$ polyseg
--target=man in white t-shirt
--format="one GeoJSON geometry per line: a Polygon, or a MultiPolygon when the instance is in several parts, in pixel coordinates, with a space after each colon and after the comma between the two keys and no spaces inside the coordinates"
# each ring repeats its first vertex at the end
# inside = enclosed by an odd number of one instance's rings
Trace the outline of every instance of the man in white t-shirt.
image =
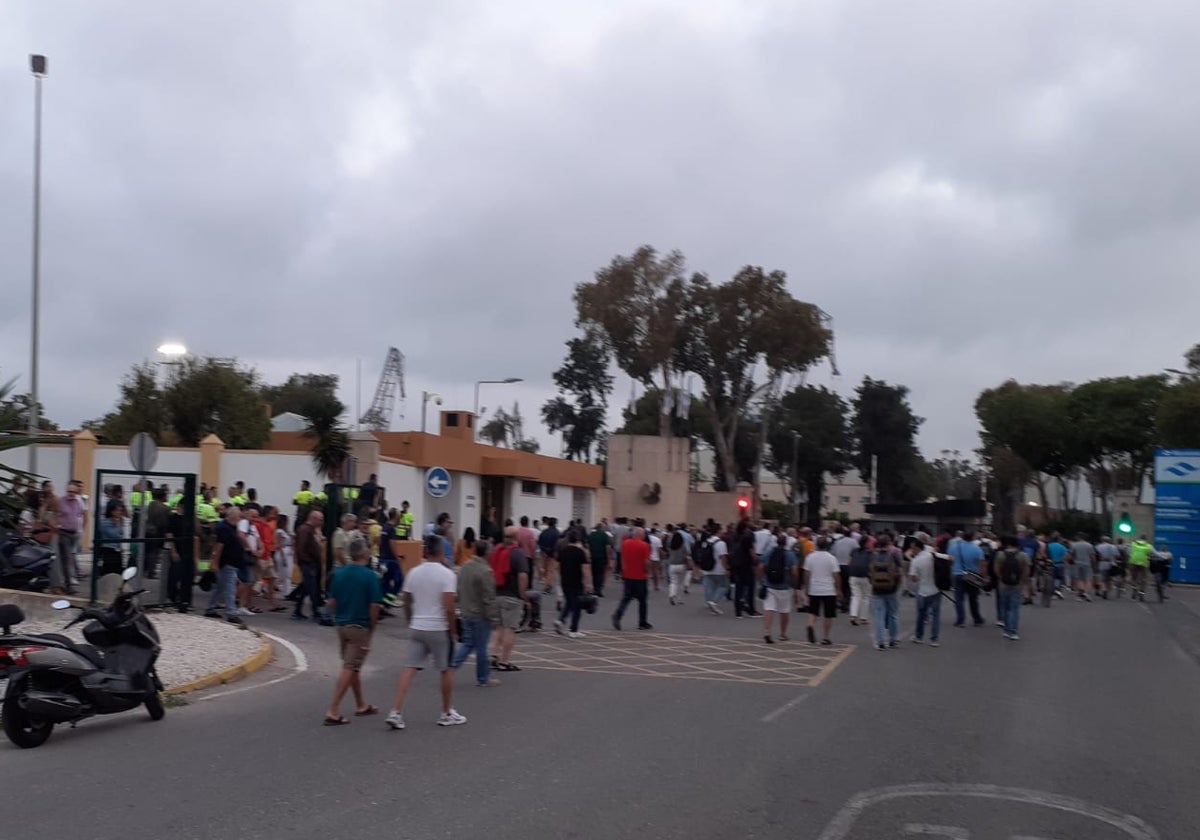
{"type": "Polygon", "coordinates": [[[721,532],[717,532],[705,536],[701,548],[700,565],[704,588],[706,605],[713,614],[720,616],[723,612],[716,602],[727,592],[729,568],[728,549],[721,532]],[[705,569],[706,559],[711,554],[711,568],[705,569]]]}
{"type": "Polygon", "coordinates": [[[417,672],[423,669],[431,657],[434,666],[441,674],[442,714],[437,721],[438,726],[451,726],[466,723],[467,719],[452,708],[453,672],[451,665],[451,628],[455,620],[457,581],[455,574],[444,563],[444,543],[442,537],[435,534],[424,537],[424,561],[405,576],[401,594],[403,607],[409,618],[410,635],[407,663],[400,677],[394,706],[385,722],[393,730],[405,729],[402,713],[405,699],[417,672]]]}
{"type": "Polygon", "coordinates": [[[767,527],[765,523],[760,523],[759,528],[754,532],[755,546],[755,552],[759,561],[766,554],[768,550],[774,546],[776,541],[771,529],[767,527]]]}
{"type": "Polygon", "coordinates": [[[815,644],[815,623],[819,614],[824,616],[824,633],[821,645],[831,645],[831,628],[837,613],[837,604],[838,594],[841,590],[841,574],[837,559],[829,552],[830,540],[822,535],[817,541],[817,549],[806,556],[803,564],[804,590],[808,602],[809,614],[807,632],[808,642],[815,644]]]}
{"type": "Polygon", "coordinates": [[[923,643],[926,620],[930,625],[930,636],[929,643],[931,647],[939,647],[941,594],[935,582],[934,556],[930,546],[932,541],[929,533],[919,532],[914,536],[917,541],[909,570],[909,578],[914,585],[917,604],[917,614],[916,629],[911,641],[918,644],[923,643]]]}
{"type": "Polygon", "coordinates": [[[258,568],[257,561],[262,557],[262,548],[258,530],[254,523],[258,519],[259,511],[257,505],[248,504],[243,509],[243,514],[237,526],[239,536],[246,551],[247,561],[239,568],[238,579],[239,606],[238,615],[247,616],[259,612],[258,608],[252,608],[253,589],[258,568]]]}
{"type": "Polygon", "coordinates": [[[650,545],[651,574],[654,590],[658,592],[661,573],[664,548],[663,540],[657,527],[649,532],[648,540],[650,545]]]}

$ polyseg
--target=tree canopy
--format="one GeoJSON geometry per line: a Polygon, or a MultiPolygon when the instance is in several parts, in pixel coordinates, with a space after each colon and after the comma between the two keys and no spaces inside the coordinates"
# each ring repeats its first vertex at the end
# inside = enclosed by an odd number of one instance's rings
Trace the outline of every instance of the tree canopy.
{"type": "Polygon", "coordinates": [[[567,356],[563,364],[552,376],[561,394],[542,405],[542,418],[551,433],[563,432],[565,457],[572,460],[579,458],[591,461],[592,449],[599,443],[603,433],[607,410],[608,397],[613,385],[613,378],[609,370],[609,352],[602,342],[593,332],[568,340],[567,345],[567,356]]]}
{"type": "Polygon", "coordinates": [[[314,405],[314,400],[336,400],[339,377],[335,374],[292,373],[284,383],[277,385],[262,385],[259,390],[263,400],[270,408],[271,415],[275,416],[285,413],[293,413],[303,416],[305,407],[314,405]]]}
{"type": "Polygon", "coordinates": [[[766,466],[775,474],[792,481],[793,465],[797,470],[796,479],[805,490],[806,501],[804,519],[809,524],[819,524],[826,474],[842,475],[852,464],[852,440],[849,421],[849,407],[839,395],[823,387],[800,386],[782,395],[771,414],[773,419],[768,436],[769,450],[765,459],[766,466]]]}
{"type": "Polygon", "coordinates": [[[929,490],[924,481],[924,463],[916,447],[915,436],[923,420],[914,414],[908,402],[908,388],[865,377],[856,390],[853,402],[852,432],[855,446],[854,465],[864,480],[872,481],[872,455],[877,462],[879,475],[874,479],[878,500],[882,502],[916,502],[926,498],[929,490]]]}

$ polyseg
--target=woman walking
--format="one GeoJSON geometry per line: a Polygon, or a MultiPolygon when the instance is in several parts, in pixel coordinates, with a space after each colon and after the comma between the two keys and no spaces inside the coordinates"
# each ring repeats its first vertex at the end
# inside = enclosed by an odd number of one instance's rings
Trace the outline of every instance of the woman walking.
{"type": "Polygon", "coordinates": [[[855,626],[869,624],[868,618],[870,614],[872,589],[868,576],[868,569],[872,553],[868,547],[868,538],[864,536],[859,540],[859,547],[852,551],[848,568],[848,575],[851,594],[850,611],[850,623],[855,626]]]}
{"type": "Polygon", "coordinates": [[[476,556],[476,534],[473,528],[467,527],[464,531],[462,539],[458,541],[453,552],[453,560],[455,568],[460,568],[476,556]]]}
{"type": "Polygon", "coordinates": [[[282,592],[285,597],[289,596],[294,586],[293,582],[294,560],[294,539],[289,530],[289,517],[285,514],[278,514],[275,523],[273,542],[273,551],[274,561],[277,572],[277,580],[282,582],[282,592]]]}

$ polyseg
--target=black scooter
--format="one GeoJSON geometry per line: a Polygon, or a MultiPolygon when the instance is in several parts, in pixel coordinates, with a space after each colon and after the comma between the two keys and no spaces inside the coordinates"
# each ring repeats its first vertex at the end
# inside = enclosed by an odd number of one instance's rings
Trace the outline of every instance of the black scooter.
{"type": "Polygon", "coordinates": [[[50,568],[54,558],[53,550],[35,540],[21,537],[16,531],[5,529],[0,534],[0,588],[28,591],[44,591],[50,584],[50,568]]]}
{"type": "Polygon", "coordinates": [[[13,634],[12,627],[25,619],[17,605],[0,605],[0,676],[9,680],[0,712],[6,736],[20,748],[34,748],[46,742],[56,724],[73,724],[92,716],[124,712],[144,704],[152,720],[159,720],[166,714],[159,693],[163,689],[154,667],[161,648],[158,633],[134,598],[146,590],[125,591],[125,584],[138,574],[132,566],[124,571],[121,589],[108,609],[79,608],[64,600],[53,602],[54,609],[81,609],[80,613],[66,628],[85,620],[92,620],[82,631],[87,643],[79,643],[59,634],[13,634]]]}

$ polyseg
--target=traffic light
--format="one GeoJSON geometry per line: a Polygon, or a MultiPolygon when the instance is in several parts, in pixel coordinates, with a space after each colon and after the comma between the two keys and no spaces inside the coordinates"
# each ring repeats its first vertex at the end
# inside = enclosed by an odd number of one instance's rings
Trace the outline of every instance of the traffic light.
{"type": "Polygon", "coordinates": [[[750,507],[750,498],[742,496],[737,499],[736,505],[740,514],[744,515],[748,514],[750,507]]]}
{"type": "Polygon", "coordinates": [[[1117,525],[1117,532],[1123,535],[1130,535],[1133,533],[1134,529],[1133,523],[1129,513],[1125,512],[1121,517],[1117,525]]]}

